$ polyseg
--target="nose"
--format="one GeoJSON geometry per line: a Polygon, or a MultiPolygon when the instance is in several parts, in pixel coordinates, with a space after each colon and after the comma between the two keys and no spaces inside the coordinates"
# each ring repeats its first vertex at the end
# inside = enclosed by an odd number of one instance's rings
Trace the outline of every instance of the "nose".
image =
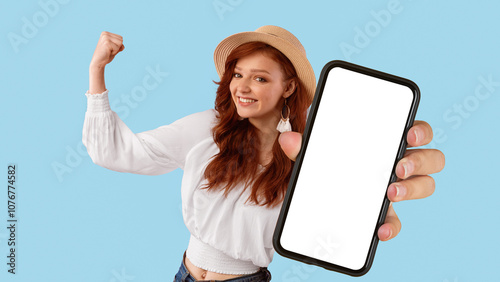
{"type": "Polygon", "coordinates": [[[237,91],[241,93],[245,93],[250,92],[250,83],[249,79],[245,78],[240,78],[237,82],[237,91]]]}

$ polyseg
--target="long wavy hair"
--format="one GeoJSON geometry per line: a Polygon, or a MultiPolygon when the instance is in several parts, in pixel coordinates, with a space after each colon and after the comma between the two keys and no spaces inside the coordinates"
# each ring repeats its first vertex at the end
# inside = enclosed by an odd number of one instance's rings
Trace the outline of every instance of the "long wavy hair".
{"type": "Polygon", "coordinates": [[[238,59],[257,52],[261,52],[281,65],[283,74],[285,80],[294,79],[296,83],[296,88],[293,94],[287,98],[287,104],[290,108],[290,121],[293,131],[303,133],[305,128],[307,109],[309,103],[302,83],[296,73],[295,69],[289,59],[278,50],[271,46],[261,42],[251,42],[242,45],[233,50],[226,60],[224,74],[219,82],[215,82],[218,86],[215,104],[215,109],[218,113],[217,123],[212,130],[214,140],[220,150],[211,160],[206,169],[204,175],[208,182],[202,189],[224,190],[224,197],[239,183],[243,183],[246,190],[251,185],[251,193],[247,201],[271,208],[276,206],[283,201],[287,188],[294,162],[287,157],[282,150],[276,137],[272,150],[272,161],[263,167],[259,163],[259,155],[260,141],[255,127],[246,119],[240,120],[237,110],[232,98],[229,86],[234,74],[234,69],[238,59]]]}

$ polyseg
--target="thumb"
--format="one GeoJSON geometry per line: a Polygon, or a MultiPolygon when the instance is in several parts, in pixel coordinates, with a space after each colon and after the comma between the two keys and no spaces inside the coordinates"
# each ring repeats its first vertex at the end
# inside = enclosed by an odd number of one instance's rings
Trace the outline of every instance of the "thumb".
{"type": "Polygon", "coordinates": [[[295,161],[296,158],[301,148],[302,136],[300,133],[296,132],[284,132],[279,136],[278,143],[279,141],[281,147],[284,152],[291,160],[295,161]]]}

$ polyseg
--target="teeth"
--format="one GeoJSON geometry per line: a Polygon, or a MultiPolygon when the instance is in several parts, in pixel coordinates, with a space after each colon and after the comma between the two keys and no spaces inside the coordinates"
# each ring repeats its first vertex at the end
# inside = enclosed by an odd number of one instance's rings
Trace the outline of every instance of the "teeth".
{"type": "Polygon", "coordinates": [[[239,100],[246,103],[252,103],[256,101],[256,100],[251,99],[247,99],[239,97],[239,100]]]}

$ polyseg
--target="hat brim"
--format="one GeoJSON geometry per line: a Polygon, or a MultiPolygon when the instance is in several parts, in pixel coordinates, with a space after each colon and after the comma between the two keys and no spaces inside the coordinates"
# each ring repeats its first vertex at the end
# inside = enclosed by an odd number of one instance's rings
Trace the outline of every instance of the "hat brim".
{"type": "Polygon", "coordinates": [[[303,86],[309,98],[309,104],[311,104],[314,97],[316,85],[316,81],[313,68],[305,55],[289,42],[271,34],[256,32],[242,32],[230,36],[221,41],[214,51],[214,60],[217,72],[221,79],[225,70],[225,65],[227,57],[234,49],[243,44],[256,41],[265,43],[270,45],[282,52],[292,63],[303,86]]]}

